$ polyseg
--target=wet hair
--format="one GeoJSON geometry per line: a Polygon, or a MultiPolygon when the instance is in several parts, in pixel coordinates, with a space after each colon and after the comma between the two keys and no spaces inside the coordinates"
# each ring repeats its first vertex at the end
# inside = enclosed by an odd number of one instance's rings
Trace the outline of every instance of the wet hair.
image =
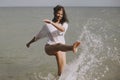
{"type": "Polygon", "coordinates": [[[54,18],[52,20],[53,22],[57,22],[57,18],[56,15],[58,11],[62,10],[63,12],[63,16],[60,22],[62,24],[65,22],[69,22],[67,18],[67,17],[64,7],[60,5],[57,5],[57,6],[53,8],[54,12],[54,18]]]}

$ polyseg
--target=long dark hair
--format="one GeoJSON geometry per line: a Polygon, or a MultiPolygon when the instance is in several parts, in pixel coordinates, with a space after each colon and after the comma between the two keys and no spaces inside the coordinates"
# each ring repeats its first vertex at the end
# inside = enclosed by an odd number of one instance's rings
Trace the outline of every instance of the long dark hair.
{"type": "Polygon", "coordinates": [[[53,22],[57,22],[56,15],[58,11],[62,9],[63,11],[63,16],[60,22],[62,24],[65,22],[69,22],[67,18],[67,17],[64,7],[60,5],[57,5],[57,6],[53,8],[54,12],[54,18],[52,20],[53,22]]]}

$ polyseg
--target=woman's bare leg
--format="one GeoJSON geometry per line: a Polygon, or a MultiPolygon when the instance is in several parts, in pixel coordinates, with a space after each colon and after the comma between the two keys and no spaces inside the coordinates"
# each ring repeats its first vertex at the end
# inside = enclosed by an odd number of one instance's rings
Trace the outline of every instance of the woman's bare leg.
{"type": "Polygon", "coordinates": [[[66,64],[66,53],[64,52],[58,51],[55,56],[56,56],[57,63],[58,67],[58,76],[60,76],[63,71],[66,64]]]}
{"type": "Polygon", "coordinates": [[[45,49],[45,50],[48,55],[55,55],[56,57],[58,68],[58,75],[60,76],[63,71],[66,64],[66,56],[65,51],[73,51],[75,54],[77,52],[77,48],[80,44],[80,42],[76,42],[72,45],[68,45],[60,44],[61,43],[53,45],[49,45],[47,46],[46,44],[45,49]]]}

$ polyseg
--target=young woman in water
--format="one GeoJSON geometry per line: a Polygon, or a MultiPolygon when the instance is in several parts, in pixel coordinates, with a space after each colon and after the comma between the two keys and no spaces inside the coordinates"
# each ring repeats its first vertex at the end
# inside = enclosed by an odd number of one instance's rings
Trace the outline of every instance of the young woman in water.
{"type": "Polygon", "coordinates": [[[67,45],[65,44],[65,40],[64,36],[68,27],[68,21],[67,16],[65,10],[63,6],[58,5],[53,9],[54,11],[54,18],[52,20],[46,19],[42,20],[47,24],[45,24],[37,35],[33,37],[33,39],[29,41],[26,45],[29,49],[31,43],[35,42],[40,39],[46,37],[48,38],[48,40],[45,46],[45,51],[48,55],[52,55],[56,57],[58,68],[58,75],[60,76],[63,71],[66,64],[66,54],[65,52],[69,51],[73,51],[73,53],[76,53],[77,51],[77,49],[80,44],[80,43],[81,42],[77,41],[71,45],[67,45]]]}

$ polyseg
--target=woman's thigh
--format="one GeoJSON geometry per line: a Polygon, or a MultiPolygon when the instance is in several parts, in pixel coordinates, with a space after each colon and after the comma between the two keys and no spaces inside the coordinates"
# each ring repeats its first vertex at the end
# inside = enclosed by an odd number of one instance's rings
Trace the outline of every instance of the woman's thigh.
{"type": "Polygon", "coordinates": [[[49,44],[45,45],[45,52],[49,55],[54,55],[58,52],[57,51],[55,47],[57,45],[47,45],[49,44]]]}
{"type": "Polygon", "coordinates": [[[66,53],[61,51],[58,51],[56,54],[56,59],[57,57],[64,66],[66,63],[66,53]]]}
{"type": "Polygon", "coordinates": [[[49,55],[54,55],[61,50],[60,49],[60,48],[62,44],[60,43],[55,44],[51,45],[47,44],[45,46],[45,52],[49,55]]]}

